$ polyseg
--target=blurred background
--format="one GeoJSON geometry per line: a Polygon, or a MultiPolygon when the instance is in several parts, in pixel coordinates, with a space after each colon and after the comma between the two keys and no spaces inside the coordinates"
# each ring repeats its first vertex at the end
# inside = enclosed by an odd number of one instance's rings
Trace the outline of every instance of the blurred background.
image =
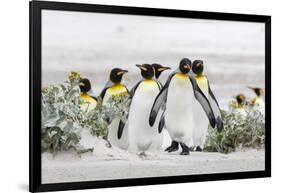
{"type": "MultiPolygon", "coordinates": [[[[243,93],[249,98],[254,96],[253,91],[249,90],[246,86],[255,86],[264,88],[265,64],[264,50],[265,46],[265,28],[264,24],[259,23],[190,19],[155,17],[77,12],[44,10],[42,16],[42,86],[64,82],[70,71],[77,71],[91,80],[94,93],[98,95],[108,80],[110,71],[114,66],[129,70],[128,74],[124,75],[124,83],[129,89],[142,78],[135,64],[150,63],[158,63],[176,69],[181,59],[185,57],[192,59],[203,59],[205,66],[205,73],[208,77],[212,88],[221,106],[225,107],[230,100],[238,93],[243,93]]],[[[166,70],[159,79],[164,83],[170,72],[166,70]]]]}

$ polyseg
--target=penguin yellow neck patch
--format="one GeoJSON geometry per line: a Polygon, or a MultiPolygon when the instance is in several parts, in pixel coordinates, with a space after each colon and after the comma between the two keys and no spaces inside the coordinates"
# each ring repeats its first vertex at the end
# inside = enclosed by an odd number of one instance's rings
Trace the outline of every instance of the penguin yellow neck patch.
{"type": "Polygon", "coordinates": [[[121,93],[127,92],[126,88],[121,84],[116,84],[114,85],[108,89],[108,93],[112,95],[117,95],[121,93]]]}
{"type": "Polygon", "coordinates": [[[86,102],[88,103],[92,103],[96,102],[95,99],[90,96],[86,93],[82,93],[80,96],[80,100],[81,99],[86,102]]]}
{"type": "Polygon", "coordinates": [[[143,80],[140,85],[139,88],[141,91],[146,92],[153,92],[157,89],[159,89],[158,85],[156,81],[152,79],[145,79],[147,80],[143,80]]]}
{"type": "Polygon", "coordinates": [[[147,79],[143,81],[144,83],[148,84],[152,84],[156,83],[155,80],[151,79],[147,79]]]}
{"type": "Polygon", "coordinates": [[[175,76],[178,78],[183,79],[187,79],[189,76],[186,74],[181,73],[177,73],[175,76]]]}
{"type": "Polygon", "coordinates": [[[203,75],[198,75],[194,78],[196,78],[196,81],[200,89],[203,91],[208,89],[208,83],[207,78],[203,75]]]}
{"type": "Polygon", "coordinates": [[[196,75],[196,79],[205,79],[206,77],[204,75],[200,74],[201,75],[196,75]]]}

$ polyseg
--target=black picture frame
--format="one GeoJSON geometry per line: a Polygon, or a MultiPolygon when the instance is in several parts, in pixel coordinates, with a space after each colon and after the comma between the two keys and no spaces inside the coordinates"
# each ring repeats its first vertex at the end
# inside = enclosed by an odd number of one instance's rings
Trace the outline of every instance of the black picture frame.
{"type": "Polygon", "coordinates": [[[237,179],[254,178],[271,177],[271,16],[261,15],[236,14],[230,13],[222,13],[195,11],[191,11],[164,9],[148,8],[134,7],[116,6],[85,4],[39,1],[29,1],[30,21],[30,80],[30,93],[29,102],[30,112],[29,117],[30,127],[29,152],[30,156],[29,167],[29,192],[70,190],[83,189],[116,187],[160,184],[192,182],[237,179]],[[265,171],[238,172],[234,173],[224,173],[178,176],[160,177],[156,177],[133,179],[124,179],[100,181],[90,181],[65,183],[41,184],[41,131],[37,128],[41,128],[41,39],[41,10],[56,10],[105,13],[156,16],[184,18],[192,18],[251,22],[265,23],[265,97],[266,105],[265,110],[266,114],[265,149],[265,171]]]}

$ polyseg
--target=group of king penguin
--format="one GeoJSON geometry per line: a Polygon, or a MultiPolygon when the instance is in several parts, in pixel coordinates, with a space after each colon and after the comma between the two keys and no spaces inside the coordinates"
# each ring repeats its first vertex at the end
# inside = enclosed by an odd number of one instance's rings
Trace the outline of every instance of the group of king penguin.
{"type": "Polygon", "coordinates": [[[244,107],[245,103],[247,102],[253,107],[257,107],[256,109],[260,111],[262,113],[264,113],[265,107],[265,103],[263,99],[264,91],[264,89],[257,87],[247,87],[250,89],[254,92],[256,96],[250,101],[246,101],[246,98],[244,94],[239,94],[235,97],[237,105],[235,108],[235,111],[244,116],[246,116],[246,111],[244,107]]]}
{"type": "MultiPolygon", "coordinates": [[[[137,64],[136,67],[139,68],[142,79],[137,82],[130,91],[126,87],[122,82],[122,76],[129,71],[119,68],[115,68],[111,70],[109,79],[99,96],[102,100],[102,104],[105,105],[110,97],[123,93],[127,94],[129,98],[127,121],[125,122],[117,118],[113,118],[113,120],[108,120],[109,128],[108,139],[111,144],[134,153],[138,153],[145,156],[147,151],[157,151],[162,149],[163,137],[163,129],[169,134],[171,141],[171,145],[164,150],[170,153],[176,151],[181,147],[181,155],[189,155],[191,151],[202,151],[206,137],[209,124],[220,132],[223,128],[223,124],[219,105],[211,89],[207,76],[203,73],[204,69],[204,65],[202,60],[194,60],[193,62],[187,58],[183,58],[179,63],[178,68],[173,71],[168,77],[164,85],[159,80],[160,75],[165,71],[170,69],[170,67],[166,67],[159,64],[137,64]]],[[[84,78],[80,80],[81,99],[91,104],[93,109],[97,102],[97,98],[91,96],[91,85],[88,79],[84,78]]]]}

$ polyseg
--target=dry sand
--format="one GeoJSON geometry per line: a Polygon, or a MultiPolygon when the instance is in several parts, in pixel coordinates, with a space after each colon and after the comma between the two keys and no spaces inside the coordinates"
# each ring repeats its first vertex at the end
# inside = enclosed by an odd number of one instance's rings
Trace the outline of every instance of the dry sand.
{"type": "Polygon", "coordinates": [[[42,156],[42,183],[74,182],[81,181],[88,181],[133,178],[164,176],[185,175],[209,173],[235,172],[244,171],[264,170],[265,163],[264,160],[265,155],[263,150],[249,150],[241,151],[229,154],[198,152],[191,152],[191,156],[183,156],[179,155],[179,151],[171,154],[165,152],[147,153],[147,157],[142,158],[137,155],[115,147],[108,148],[105,141],[93,137],[85,130],[82,135],[82,142],[84,146],[89,147],[95,146],[94,152],[83,154],[80,158],[77,154],[66,152],[60,152],[54,157],[49,153],[44,153],[42,156]]]}

